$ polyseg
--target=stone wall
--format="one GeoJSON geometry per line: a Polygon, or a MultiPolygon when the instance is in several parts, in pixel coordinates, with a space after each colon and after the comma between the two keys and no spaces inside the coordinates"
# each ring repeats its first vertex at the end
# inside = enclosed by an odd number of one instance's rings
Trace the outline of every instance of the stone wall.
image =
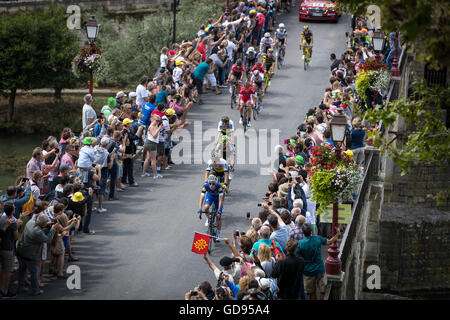
{"type": "Polygon", "coordinates": [[[445,211],[398,203],[384,203],[380,219],[379,254],[382,292],[393,292],[405,296],[434,294],[439,293],[446,295],[450,292],[450,250],[449,246],[450,214],[445,211]]]}

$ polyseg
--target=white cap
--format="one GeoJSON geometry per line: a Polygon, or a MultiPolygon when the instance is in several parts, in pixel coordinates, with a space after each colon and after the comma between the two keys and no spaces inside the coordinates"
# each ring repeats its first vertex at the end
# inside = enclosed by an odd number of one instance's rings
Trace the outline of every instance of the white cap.
{"type": "Polygon", "coordinates": [[[137,93],[135,92],[130,92],[129,95],[130,100],[132,98],[137,97],[137,93]]]}

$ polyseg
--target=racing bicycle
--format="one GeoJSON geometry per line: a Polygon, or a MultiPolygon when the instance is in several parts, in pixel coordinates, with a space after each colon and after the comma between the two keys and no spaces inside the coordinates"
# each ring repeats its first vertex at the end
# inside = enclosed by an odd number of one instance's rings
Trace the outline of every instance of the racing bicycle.
{"type": "Polygon", "coordinates": [[[282,47],[281,45],[277,45],[276,48],[277,66],[278,69],[281,69],[284,64],[284,58],[282,54],[282,47]]]}
{"type": "Polygon", "coordinates": [[[273,75],[273,72],[269,73],[267,69],[264,72],[264,93],[267,92],[268,88],[269,86],[270,88],[271,79],[273,75]]]}
{"type": "Polygon", "coordinates": [[[236,84],[240,82],[240,80],[235,80],[231,85],[230,89],[231,97],[230,106],[232,110],[237,103],[238,92],[238,88],[236,84]]]}
{"type": "Polygon", "coordinates": [[[218,234],[218,230],[217,227],[215,223],[215,220],[217,212],[216,211],[215,204],[214,204],[210,206],[209,212],[207,212],[203,211],[203,212],[207,217],[208,224],[207,228],[207,233],[210,237],[208,249],[208,252],[210,255],[213,248],[213,244],[217,241],[216,240],[218,234]]]}
{"type": "Polygon", "coordinates": [[[311,58],[311,56],[309,46],[303,46],[303,56],[304,68],[305,72],[309,67],[309,65],[311,58]]]}

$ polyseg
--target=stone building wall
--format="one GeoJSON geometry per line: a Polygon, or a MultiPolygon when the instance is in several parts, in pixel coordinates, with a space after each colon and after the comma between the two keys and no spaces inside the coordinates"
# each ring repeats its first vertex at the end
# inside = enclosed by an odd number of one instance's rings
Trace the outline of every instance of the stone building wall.
{"type": "Polygon", "coordinates": [[[379,239],[379,260],[381,272],[381,284],[383,292],[392,292],[402,295],[411,296],[416,294],[422,297],[428,293],[447,295],[450,291],[450,252],[449,247],[450,215],[447,211],[397,203],[385,203],[382,209],[379,226],[380,230],[379,239]]]}

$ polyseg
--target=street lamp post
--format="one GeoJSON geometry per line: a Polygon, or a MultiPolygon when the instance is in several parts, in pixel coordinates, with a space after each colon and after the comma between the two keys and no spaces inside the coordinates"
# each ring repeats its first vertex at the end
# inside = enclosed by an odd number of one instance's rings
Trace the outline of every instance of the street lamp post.
{"type": "MultiPolygon", "coordinates": [[[[332,135],[332,139],[335,145],[335,151],[338,159],[342,158],[341,157],[341,145],[344,140],[347,126],[347,121],[342,109],[343,108],[338,108],[338,113],[334,115],[333,119],[330,123],[332,135]]],[[[338,256],[339,252],[338,248],[337,241],[334,241],[330,246],[328,250],[329,254],[325,262],[326,273],[330,275],[341,275],[341,268],[342,264],[338,256]]],[[[338,216],[339,204],[336,198],[333,204],[332,231],[332,237],[336,236],[335,235],[338,224],[338,216]]]]}
{"type": "MultiPolygon", "coordinates": [[[[94,15],[91,15],[91,17],[88,21],[86,25],[87,38],[88,38],[90,46],[90,53],[91,55],[94,49],[95,43],[98,33],[100,26],[97,22],[94,15]]],[[[91,69],[90,71],[89,86],[89,94],[93,95],[93,73],[91,69]]]]}
{"type": "Polygon", "coordinates": [[[400,75],[400,71],[398,65],[398,35],[399,37],[398,31],[396,31],[395,36],[395,44],[394,54],[391,71],[391,75],[394,77],[399,77],[400,75]]]}
{"type": "Polygon", "coordinates": [[[373,46],[375,51],[377,52],[381,52],[383,49],[385,41],[385,36],[384,32],[377,30],[378,31],[374,31],[372,39],[373,41],[373,46]]]}
{"type": "Polygon", "coordinates": [[[174,0],[172,4],[173,16],[173,30],[172,43],[173,45],[176,41],[176,19],[177,7],[179,4],[179,0],[174,0]]]}

